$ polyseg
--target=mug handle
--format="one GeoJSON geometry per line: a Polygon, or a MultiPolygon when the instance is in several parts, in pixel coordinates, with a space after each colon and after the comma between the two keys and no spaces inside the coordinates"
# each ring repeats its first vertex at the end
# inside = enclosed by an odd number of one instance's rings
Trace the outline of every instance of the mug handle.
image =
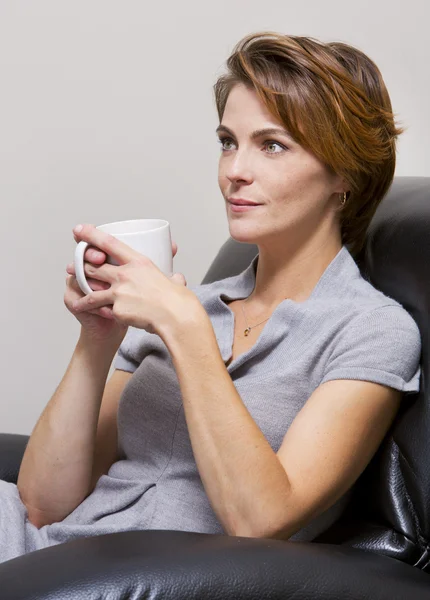
{"type": "Polygon", "coordinates": [[[84,270],[84,255],[89,243],[84,241],[80,241],[77,245],[75,250],[74,259],[75,275],[78,283],[83,293],[88,294],[92,293],[94,291],[89,285],[86,278],[84,270]]]}

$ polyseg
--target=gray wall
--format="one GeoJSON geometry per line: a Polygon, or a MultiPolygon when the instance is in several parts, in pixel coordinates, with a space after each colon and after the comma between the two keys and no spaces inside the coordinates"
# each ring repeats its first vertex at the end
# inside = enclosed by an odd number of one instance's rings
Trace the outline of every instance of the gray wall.
{"type": "Polygon", "coordinates": [[[399,140],[397,175],[429,175],[430,140],[428,63],[430,58],[427,42],[429,15],[426,0],[394,4],[387,0],[354,2],[331,0],[300,3],[277,0],[266,2],[228,0],[148,3],[143,1],[77,0],[70,2],[54,0],[0,0],[0,168],[2,287],[0,316],[2,333],[0,431],[29,434],[65,372],[79,334],[79,324],[63,304],[67,263],[72,260],[75,244],[71,229],[79,222],[98,224],[124,219],[161,217],[169,220],[179,249],[173,270],[184,273],[189,285],[198,285],[229,231],[224,204],[217,182],[218,145],[214,131],[218,123],[212,93],[212,85],[237,40],[253,31],[270,30],[350,43],[364,50],[380,66],[399,119],[410,128],[399,140]]]}

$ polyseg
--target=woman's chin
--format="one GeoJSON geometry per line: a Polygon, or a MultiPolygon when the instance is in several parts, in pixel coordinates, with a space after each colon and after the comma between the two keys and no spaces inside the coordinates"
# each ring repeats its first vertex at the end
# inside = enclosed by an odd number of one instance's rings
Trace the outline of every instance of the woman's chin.
{"type": "Polygon", "coordinates": [[[257,243],[257,236],[256,232],[251,229],[253,228],[248,228],[248,230],[244,228],[240,227],[235,227],[234,225],[229,227],[229,232],[231,238],[238,242],[244,243],[255,244],[257,243]]]}

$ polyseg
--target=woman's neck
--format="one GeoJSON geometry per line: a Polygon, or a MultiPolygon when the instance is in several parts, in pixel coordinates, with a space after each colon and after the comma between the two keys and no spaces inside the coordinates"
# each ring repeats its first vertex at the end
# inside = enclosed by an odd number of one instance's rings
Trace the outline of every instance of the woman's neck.
{"type": "Polygon", "coordinates": [[[248,299],[246,305],[252,304],[255,310],[259,312],[273,309],[281,302],[287,298],[299,303],[303,302],[309,297],[325,270],[342,248],[341,242],[337,240],[332,243],[327,243],[312,250],[306,249],[292,257],[282,258],[260,249],[256,265],[255,286],[248,299]]]}

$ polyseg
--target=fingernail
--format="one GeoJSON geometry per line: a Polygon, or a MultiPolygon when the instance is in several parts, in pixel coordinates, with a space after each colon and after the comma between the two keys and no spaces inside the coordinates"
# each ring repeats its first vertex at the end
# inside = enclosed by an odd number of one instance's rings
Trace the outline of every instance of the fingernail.
{"type": "Polygon", "coordinates": [[[80,224],[78,225],[72,230],[76,233],[78,233],[82,231],[83,227],[84,226],[80,224]]]}

